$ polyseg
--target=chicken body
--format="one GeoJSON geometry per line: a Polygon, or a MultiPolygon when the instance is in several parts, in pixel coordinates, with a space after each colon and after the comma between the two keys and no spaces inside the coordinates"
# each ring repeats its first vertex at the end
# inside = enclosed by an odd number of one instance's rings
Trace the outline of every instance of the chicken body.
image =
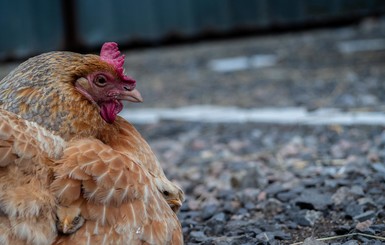
{"type": "Polygon", "coordinates": [[[50,192],[48,188],[54,177],[53,170],[55,166],[54,159],[59,159],[66,144],[61,138],[38,126],[37,124],[22,120],[14,114],[0,109],[0,221],[0,244],[30,244],[39,245],[52,244],[56,237],[55,217],[56,201],[56,197],[50,192]]]}
{"type": "MultiPolygon", "coordinates": [[[[121,99],[136,102],[141,100],[140,94],[134,89],[134,81],[124,75],[121,70],[122,60],[119,52],[107,47],[103,55],[103,46],[101,56],[93,55],[83,55],[66,52],[52,52],[35,57],[23,63],[0,82],[0,107],[18,115],[14,120],[21,123],[39,125],[39,131],[46,132],[49,142],[58,139],[62,144],[55,144],[51,149],[49,144],[41,143],[45,148],[41,150],[44,160],[25,160],[25,170],[21,171],[16,160],[3,158],[0,168],[0,175],[6,178],[0,180],[0,186],[8,185],[15,189],[24,186],[24,181],[29,185],[34,181],[27,181],[28,177],[38,181],[37,195],[46,195],[44,205],[48,213],[41,218],[48,218],[46,224],[51,228],[47,233],[47,243],[35,243],[10,229],[11,216],[2,209],[11,199],[10,195],[0,198],[1,218],[0,240],[4,233],[30,244],[49,244],[55,236],[57,244],[183,244],[180,224],[173,210],[177,210],[184,198],[180,188],[167,179],[155,156],[145,141],[133,126],[116,115],[122,108],[121,99]],[[56,236],[52,214],[56,212],[55,200],[64,207],[79,206],[80,214],[84,219],[84,224],[69,236],[56,236]],[[12,168],[18,174],[18,179],[12,179],[9,175],[12,168]],[[50,185],[52,192],[46,191],[50,185]],[[7,233],[1,232],[8,229],[7,233]]],[[[38,224],[29,225],[28,229],[33,230],[40,225],[35,213],[32,217],[38,224]]],[[[20,133],[20,138],[35,137],[36,141],[44,141],[34,135],[20,133]]],[[[14,151],[14,146],[10,146],[8,151],[14,151]]],[[[20,216],[23,221],[28,221],[24,216],[20,216]]],[[[20,140],[15,138],[14,145],[20,140]]],[[[8,115],[3,109],[1,112],[8,115]]]]}
{"type": "Polygon", "coordinates": [[[70,206],[81,198],[85,201],[80,204],[81,214],[87,222],[77,231],[70,235],[59,239],[57,244],[86,244],[90,240],[95,244],[182,244],[181,228],[176,216],[158,190],[152,175],[139,164],[134,157],[129,157],[116,151],[109,146],[96,139],[81,139],[71,142],[64,151],[64,155],[56,173],[57,177],[51,187],[60,201],[60,205],[70,206]]]}

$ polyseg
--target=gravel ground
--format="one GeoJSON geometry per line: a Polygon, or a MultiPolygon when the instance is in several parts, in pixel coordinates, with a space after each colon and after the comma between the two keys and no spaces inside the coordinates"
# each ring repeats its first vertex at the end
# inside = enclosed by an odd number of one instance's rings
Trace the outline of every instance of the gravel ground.
{"type": "MultiPolygon", "coordinates": [[[[158,155],[168,176],[182,185],[186,195],[186,200],[179,214],[183,227],[186,244],[289,244],[299,242],[307,244],[325,244],[312,239],[348,235],[323,242],[330,244],[385,244],[385,125],[372,126],[354,125],[350,126],[332,125],[326,126],[274,125],[246,123],[238,124],[212,124],[171,121],[162,121],[156,124],[138,125],[139,129],[158,155]]],[[[345,41],[374,39],[382,41],[385,37],[385,18],[365,20],[359,25],[340,28],[308,31],[212,42],[205,42],[179,46],[127,52],[127,71],[138,80],[138,87],[145,99],[145,103],[128,107],[178,107],[187,105],[208,104],[249,108],[301,106],[311,110],[326,107],[335,107],[350,111],[385,111],[385,49],[347,53],[340,52],[340,44],[345,41]],[[208,64],[214,59],[244,56],[249,57],[262,54],[275,55],[278,61],[275,65],[263,68],[251,68],[234,72],[220,73],[211,70],[208,64]]],[[[9,72],[16,64],[2,64],[0,68],[0,78],[9,72]]]]}
{"type": "MultiPolygon", "coordinates": [[[[337,125],[329,126],[286,126],[251,124],[212,124],[169,122],[163,122],[156,125],[139,126],[139,128],[157,153],[169,177],[181,184],[187,195],[187,199],[179,214],[187,244],[285,244],[302,241],[311,236],[320,238],[359,232],[385,238],[385,198],[384,194],[385,188],[385,131],[383,126],[341,127],[337,125]]],[[[358,235],[342,239],[331,240],[337,245],[346,241],[380,245],[382,240],[358,235]]]]}

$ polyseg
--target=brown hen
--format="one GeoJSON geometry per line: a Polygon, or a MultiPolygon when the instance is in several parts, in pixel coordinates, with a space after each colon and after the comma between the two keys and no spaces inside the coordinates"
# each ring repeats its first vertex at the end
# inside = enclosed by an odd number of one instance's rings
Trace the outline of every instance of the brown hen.
{"type": "Polygon", "coordinates": [[[123,108],[122,100],[137,102],[142,100],[140,94],[135,88],[135,81],[124,74],[122,66],[124,61],[115,43],[106,43],[103,47],[100,55],[83,55],[67,52],[52,52],[32,58],[22,64],[0,82],[0,103],[2,118],[1,125],[5,125],[0,132],[1,151],[6,152],[0,163],[0,186],[15,193],[0,195],[0,239],[8,239],[9,244],[50,244],[55,238],[57,243],[72,244],[183,244],[180,224],[173,210],[178,210],[184,198],[183,193],[179,187],[167,179],[150,147],[132,125],[117,115],[123,108]],[[61,209],[79,208],[84,224],[76,228],[70,236],[57,235],[53,214],[59,214],[61,209]],[[27,148],[20,150],[18,160],[13,156],[16,146],[27,139],[29,143],[27,148]],[[18,232],[12,223],[15,218],[24,226],[18,232]],[[36,200],[41,200],[40,208],[36,208],[36,200]],[[14,123],[25,125],[14,129],[14,123]],[[28,213],[31,208],[40,212],[28,213]],[[29,150],[37,156],[31,158],[29,150]],[[7,132],[16,135],[9,138],[7,132]],[[30,134],[29,126],[35,129],[30,134]],[[24,189],[18,195],[18,188],[24,189]],[[52,192],[47,191],[50,185],[52,192]],[[30,187],[31,192],[25,191],[30,187]],[[54,174],[56,178],[52,184],[54,174]]]}

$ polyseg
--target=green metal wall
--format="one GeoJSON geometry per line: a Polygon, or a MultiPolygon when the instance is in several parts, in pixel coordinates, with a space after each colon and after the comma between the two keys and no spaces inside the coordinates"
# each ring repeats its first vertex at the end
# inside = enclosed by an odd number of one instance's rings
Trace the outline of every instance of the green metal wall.
{"type": "Polygon", "coordinates": [[[64,36],[63,31],[63,20],[60,5],[60,0],[35,0],[31,1],[27,0],[7,0],[9,1],[0,0],[0,59],[7,57],[24,57],[36,53],[52,50],[59,49],[64,46],[63,40],[64,36]]]}
{"type": "Polygon", "coordinates": [[[383,0],[142,0],[138,1],[130,0],[116,0],[112,1],[100,0],[13,0],[6,1],[0,0],[0,26],[1,30],[0,45],[0,60],[9,57],[23,57],[50,50],[67,49],[73,47],[95,47],[106,41],[113,41],[124,43],[147,41],[158,41],[168,37],[180,37],[187,38],[201,36],[214,33],[226,33],[236,30],[253,30],[266,29],[277,26],[290,28],[290,26],[316,22],[363,16],[375,13],[385,13],[385,4],[383,0]],[[64,3],[71,3],[71,11],[63,10],[64,3]]]}

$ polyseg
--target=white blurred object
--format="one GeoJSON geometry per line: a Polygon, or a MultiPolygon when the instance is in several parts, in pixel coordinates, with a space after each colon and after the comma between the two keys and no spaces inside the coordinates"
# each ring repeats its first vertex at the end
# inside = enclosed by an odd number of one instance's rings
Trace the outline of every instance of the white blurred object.
{"type": "Polygon", "coordinates": [[[370,51],[384,50],[385,48],[385,39],[369,39],[367,40],[358,40],[344,41],[337,44],[337,47],[340,52],[343,53],[349,54],[357,52],[370,51]]]}
{"type": "Polygon", "coordinates": [[[243,56],[211,60],[208,64],[209,68],[214,71],[223,73],[226,72],[231,72],[253,68],[261,68],[266,67],[273,66],[277,63],[278,59],[276,55],[270,54],[260,54],[249,57],[243,56]]]}
{"type": "Polygon", "coordinates": [[[334,108],[325,108],[310,112],[301,107],[277,108],[246,109],[234,107],[226,107],[206,105],[198,105],[189,107],[171,108],[128,109],[121,112],[121,116],[133,123],[142,124],[147,124],[156,123],[162,120],[188,121],[210,123],[244,123],[248,122],[265,123],[288,124],[323,125],[339,124],[342,125],[385,125],[385,113],[381,112],[344,112],[334,108]]]}

